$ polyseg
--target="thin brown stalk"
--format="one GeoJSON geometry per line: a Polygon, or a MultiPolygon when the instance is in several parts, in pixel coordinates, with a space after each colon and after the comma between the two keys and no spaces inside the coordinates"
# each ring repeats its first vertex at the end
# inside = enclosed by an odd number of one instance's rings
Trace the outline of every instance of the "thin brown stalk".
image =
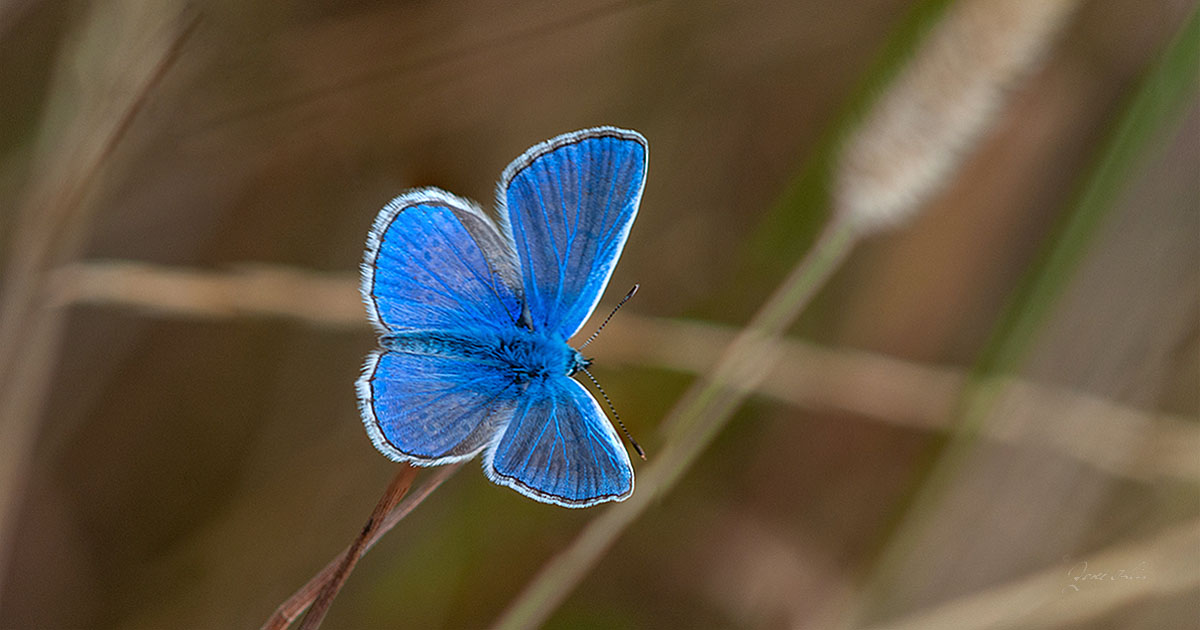
{"type": "MultiPolygon", "coordinates": [[[[356,540],[322,569],[304,585],[278,607],[263,625],[261,630],[284,630],[297,618],[312,605],[319,595],[336,577],[340,568],[348,556],[354,553],[354,545],[359,542],[356,540]]],[[[369,534],[365,537],[358,555],[364,554],[384,535],[394,527],[459,468],[462,464],[452,464],[435,469],[427,481],[415,491],[409,494],[384,516],[381,523],[369,534]]]]}
{"type": "Polygon", "coordinates": [[[360,533],[345,552],[333,573],[320,590],[301,625],[299,630],[318,630],[331,605],[360,558],[365,551],[368,540],[378,531],[386,517],[409,490],[418,470],[410,465],[401,463],[400,470],[389,484],[360,533]]]}
{"type": "Polygon", "coordinates": [[[209,271],[124,260],[94,260],[62,266],[51,275],[49,289],[51,303],[56,306],[84,304],[136,309],[156,316],[195,319],[225,319],[237,317],[283,317],[301,320],[311,325],[368,329],[359,294],[357,273],[324,273],[286,266],[262,264],[242,265],[223,271],[209,271]]]}

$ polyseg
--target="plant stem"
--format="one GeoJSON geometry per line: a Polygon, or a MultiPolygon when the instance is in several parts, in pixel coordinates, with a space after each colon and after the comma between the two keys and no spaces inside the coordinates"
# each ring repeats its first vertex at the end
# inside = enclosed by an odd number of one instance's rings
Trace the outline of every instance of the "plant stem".
{"type": "MultiPolygon", "coordinates": [[[[409,485],[418,470],[406,465],[388,487],[359,538],[355,541],[277,608],[261,628],[265,630],[284,630],[300,615],[336,580],[342,567],[353,554],[355,559],[349,562],[349,567],[339,579],[343,582],[356,561],[380,539],[406,516],[459,468],[462,464],[451,464],[437,469],[421,487],[398,503],[392,501],[388,509],[380,512],[380,508],[392,495],[393,489],[399,486],[402,478],[408,476],[409,485]],[[379,520],[378,515],[385,515],[379,520]]],[[[394,499],[398,500],[404,495],[402,490],[394,499]]],[[[333,593],[340,589],[340,582],[333,593]]],[[[405,483],[403,491],[409,487],[405,483]]]]}
{"type": "Polygon", "coordinates": [[[367,541],[381,526],[385,518],[408,491],[417,473],[417,469],[407,464],[401,464],[400,470],[389,484],[357,538],[353,541],[330,578],[320,591],[301,625],[299,630],[317,630],[333,602],[359,559],[366,550],[367,541]]]}

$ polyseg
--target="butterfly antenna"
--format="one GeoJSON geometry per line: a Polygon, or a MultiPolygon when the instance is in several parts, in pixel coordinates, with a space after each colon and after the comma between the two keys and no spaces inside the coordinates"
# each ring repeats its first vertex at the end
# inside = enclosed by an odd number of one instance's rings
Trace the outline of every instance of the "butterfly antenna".
{"type": "Polygon", "coordinates": [[[634,296],[639,288],[640,284],[634,284],[630,290],[620,301],[597,329],[577,350],[581,350],[591,343],[599,334],[620,308],[634,296]]]}
{"type": "MultiPolygon", "coordinates": [[[[632,436],[621,420],[614,406],[606,393],[591,373],[585,367],[580,369],[585,373],[601,394],[608,405],[617,423],[639,456],[646,461],[646,456],[644,451],[632,436]]],[[[630,297],[637,288],[635,284],[634,290],[629,293],[630,297]]]]}

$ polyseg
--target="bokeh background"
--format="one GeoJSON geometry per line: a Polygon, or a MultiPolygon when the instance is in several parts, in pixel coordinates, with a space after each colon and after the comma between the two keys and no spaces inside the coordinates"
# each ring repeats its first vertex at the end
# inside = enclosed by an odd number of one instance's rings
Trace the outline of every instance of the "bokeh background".
{"type": "MultiPolygon", "coordinates": [[[[637,281],[643,288],[593,345],[597,375],[652,462],[668,438],[659,421],[805,252],[830,212],[829,187],[839,145],[958,1],[463,1],[262,3],[16,0],[0,5],[0,516],[0,628],[254,628],[355,536],[396,467],[373,449],[358,420],[353,383],[374,340],[356,298],[356,269],[374,213],[402,189],[430,184],[488,203],[501,169],[529,145],[562,132],[603,123],[638,129],[651,142],[649,177],[641,212],[600,312],[637,281]]],[[[1196,2],[1181,0],[1097,0],[1080,4],[1047,38],[1044,55],[1005,87],[981,136],[953,154],[953,168],[903,225],[863,239],[789,333],[780,361],[685,476],[624,533],[546,624],[555,628],[739,628],[912,627],[1197,628],[1200,612],[1200,110],[1195,91],[1196,2]]],[[[478,628],[492,623],[542,567],[608,506],[576,511],[538,504],[488,482],[468,463],[364,557],[325,621],[328,628],[478,628]]]]}

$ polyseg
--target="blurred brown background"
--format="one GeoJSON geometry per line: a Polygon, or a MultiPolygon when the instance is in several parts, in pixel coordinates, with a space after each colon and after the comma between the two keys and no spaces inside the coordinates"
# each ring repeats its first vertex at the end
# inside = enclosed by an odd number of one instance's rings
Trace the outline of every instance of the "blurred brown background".
{"type": "MultiPolygon", "coordinates": [[[[17,0],[0,7],[0,301],[55,290],[55,275],[36,272],[79,261],[124,261],[225,277],[257,264],[331,282],[330,293],[289,295],[316,314],[292,317],[205,306],[206,294],[185,294],[173,308],[64,297],[32,320],[48,327],[13,338],[0,384],[16,406],[6,408],[7,548],[0,555],[0,628],[254,628],[356,534],[395,467],[371,447],[356,412],[353,383],[372,339],[352,284],[368,227],[379,207],[405,188],[432,184],[488,204],[501,168],[532,143],[597,123],[635,128],[651,142],[651,165],[642,209],[604,305],[637,281],[643,288],[594,345],[598,377],[652,460],[663,442],[657,424],[695,373],[669,357],[714,351],[709,337],[677,337],[667,350],[630,342],[646,321],[742,325],[804,250],[822,214],[791,216],[777,204],[917,5],[889,0],[846,2],[398,2],[192,3],[17,0]],[[44,372],[46,391],[24,384],[44,372]]],[[[952,421],[886,406],[871,413],[790,393],[791,371],[772,375],[777,391],[753,398],[676,488],[625,534],[549,623],[556,628],[821,627],[892,622],[1048,575],[1033,595],[1063,600],[1062,609],[1034,608],[1002,627],[1195,628],[1200,615],[1200,538],[1188,537],[1200,513],[1197,420],[1200,410],[1200,109],[1193,93],[1181,121],[1164,124],[1114,193],[1112,207],[1015,376],[1030,386],[996,404],[996,428],[965,454],[938,503],[896,553],[895,540],[952,421]],[[1083,560],[1095,571],[1141,571],[1142,581],[1079,583],[1071,572],[1083,560]],[[1183,570],[1158,559],[1183,524],[1183,570]]],[[[1185,0],[1099,0],[1083,3],[950,180],[910,225],[863,242],[795,329],[796,337],[849,357],[892,358],[951,388],[911,386],[907,393],[948,414],[955,390],[1098,159],[1133,91],[1197,6],[1185,0]]],[[[546,561],[598,512],[540,505],[489,483],[471,462],[367,554],[333,608],[326,627],[474,628],[488,625],[546,561]]],[[[885,373],[846,394],[866,409],[880,389],[907,387],[885,373]]]]}

